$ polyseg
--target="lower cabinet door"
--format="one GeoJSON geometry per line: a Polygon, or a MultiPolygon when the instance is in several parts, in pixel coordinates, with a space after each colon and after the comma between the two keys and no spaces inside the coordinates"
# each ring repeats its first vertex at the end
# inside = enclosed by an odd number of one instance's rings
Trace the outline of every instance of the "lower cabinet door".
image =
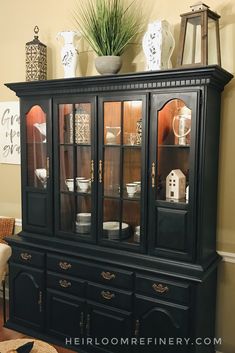
{"type": "Polygon", "coordinates": [[[87,337],[88,340],[90,337],[92,344],[93,342],[93,347],[87,347],[88,350],[96,350],[100,352],[125,352],[127,353],[131,351],[131,348],[127,341],[131,337],[132,333],[133,322],[132,318],[132,314],[128,312],[115,309],[111,309],[105,306],[93,304],[89,303],[86,317],[87,337]],[[125,339],[127,343],[122,343],[125,339]],[[123,340],[121,343],[121,339],[123,340]]]}
{"type": "Polygon", "coordinates": [[[47,318],[46,325],[47,333],[61,339],[64,343],[68,345],[68,350],[70,345],[74,344],[75,341],[84,335],[84,331],[85,327],[84,322],[84,300],[75,297],[67,294],[65,295],[60,293],[53,290],[47,290],[47,318]]]}
{"type": "Polygon", "coordinates": [[[44,273],[42,270],[34,269],[30,267],[18,264],[10,263],[9,270],[9,280],[10,294],[9,299],[10,321],[14,322],[23,326],[26,326],[37,331],[42,331],[44,324],[44,295],[44,273]]]}
{"type": "Polygon", "coordinates": [[[150,353],[154,352],[165,353],[171,352],[178,353],[188,352],[187,348],[185,345],[185,338],[189,338],[189,307],[181,305],[159,301],[140,296],[137,295],[135,299],[135,312],[136,316],[135,329],[135,334],[142,344],[138,346],[137,351],[143,353],[150,353]]]}

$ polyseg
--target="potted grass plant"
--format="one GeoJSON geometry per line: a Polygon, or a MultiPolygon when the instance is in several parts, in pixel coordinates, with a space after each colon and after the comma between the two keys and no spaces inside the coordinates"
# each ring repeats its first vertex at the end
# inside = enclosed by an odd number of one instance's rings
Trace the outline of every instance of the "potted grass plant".
{"type": "Polygon", "coordinates": [[[83,36],[87,41],[98,56],[95,60],[95,65],[98,72],[102,74],[112,74],[117,73],[120,69],[122,64],[121,55],[129,42],[140,32],[142,25],[141,12],[135,5],[136,0],[133,1],[127,5],[126,0],[87,0],[87,6],[83,4],[75,14],[75,20],[79,29],[83,36]]]}

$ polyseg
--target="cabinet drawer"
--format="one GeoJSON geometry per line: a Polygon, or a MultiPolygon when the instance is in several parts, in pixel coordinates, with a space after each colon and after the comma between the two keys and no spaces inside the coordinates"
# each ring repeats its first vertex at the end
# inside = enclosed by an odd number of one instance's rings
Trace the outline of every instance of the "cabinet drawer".
{"type": "Polygon", "coordinates": [[[99,266],[93,266],[92,270],[91,271],[91,277],[92,281],[102,283],[100,284],[108,285],[125,289],[133,290],[133,281],[134,283],[133,276],[133,272],[122,270],[112,267],[107,266],[103,266],[97,265],[99,266]]]}
{"type": "Polygon", "coordinates": [[[14,248],[13,246],[12,251],[11,261],[19,263],[32,265],[36,267],[43,267],[44,265],[44,258],[45,254],[42,252],[40,252],[33,250],[25,248],[14,248]]]}
{"type": "Polygon", "coordinates": [[[127,310],[131,310],[132,304],[132,293],[130,292],[115,289],[112,287],[108,287],[100,285],[96,285],[92,283],[88,283],[87,292],[87,298],[93,301],[94,301],[107,305],[113,306],[117,308],[127,310]]]}
{"type": "Polygon", "coordinates": [[[190,286],[189,284],[175,281],[166,280],[159,277],[155,277],[153,278],[149,277],[145,277],[137,275],[136,278],[136,291],[140,293],[149,295],[152,297],[163,298],[171,300],[182,303],[189,303],[190,286]]]}
{"type": "Polygon", "coordinates": [[[62,255],[50,255],[50,253],[47,257],[47,269],[58,272],[63,274],[70,275],[83,278],[87,278],[89,269],[87,265],[81,261],[69,257],[65,257],[62,255]]]}
{"type": "Polygon", "coordinates": [[[85,282],[81,280],[74,279],[73,277],[56,274],[48,271],[47,276],[47,287],[50,288],[54,289],[59,290],[65,293],[72,294],[83,297],[84,296],[85,288],[85,282]]]}

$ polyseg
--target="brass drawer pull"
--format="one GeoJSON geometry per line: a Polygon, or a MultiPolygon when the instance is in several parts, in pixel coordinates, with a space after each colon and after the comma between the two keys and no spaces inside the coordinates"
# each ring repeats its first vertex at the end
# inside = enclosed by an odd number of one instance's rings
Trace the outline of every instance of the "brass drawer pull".
{"type": "Polygon", "coordinates": [[[101,294],[102,297],[107,300],[110,300],[115,297],[115,294],[108,291],[102,291],[101,294]]]}
{"type": "Polygon", "coordinates": [[[155,186],[155,164],[153,161],[152,165],[151,174],[152,184],[152,188],[156,187],[155,186]]]}
{"type": "Polygon", "coordinates": [[[91,172],[90,170],[91,176],[91,181],[93,184],[94,180],[94,160],[91,160],[91,172]]]}
{"type": "Polygon", "coordinates": [[[41,314],[42,310],[42,291],[39,291],[39,300],[38,298],[39,311],[41,314]]]}
{"type": "Polygon", "coordinates": [[[102,270],[101,275],[105,280],[110,280],[115,279],[116,275],[115,277],[115,274],[108,272],[103,271],[102,270]]]}
{"type": "Polygon", "coordinates": [[[80,317],[80,332],[82,336],[84,332],[84,314],[85,313],[81,312],[80,317]]]}
{"type": "Polygon", "coordinates": [[[50,164],[50,160],[48,156],[46,159],[46,177],[49,178],[49,172],[50,164]]]}
{"type": "Polygon", "coordinates": [[[90,314],[87,314],[86,323],[86,334],[88,338],[90,335],[90,314]]]}
{"type": "Polygon", "coordinates": [[[102,168],[103,168],[102,164],[102,160],[99,160],[99,183],[102,183],[102,168]]]}
{"type": "Polygon", "coordinates": [[[22,259],[26,261],[30,261],[32,259],[32,255],[28,253],[21,253],[20,255],[21,259],[22,259]]]}
{"type": "Polygon", "coordinates": [[[135,325],[134,336],[137,337],[139,336],[140,323],[138,319],[137,319],[135,323],[135,325]]]}
{"type": "Polygon", "coordinates": [[[66,288],[71,287],[71,282],[69,282],[65,280],[60,280],[59,283],[62,288],[66,288]]]}
{"type": "Polygon", "coordinates": [[[162,294],[169,291],[169,288],[168,287],[163,285],[164,284],[157,284],[155,282],[152,286],[153,289],[158,293],[162,294]]]}
{"type": "Polygon", "coordinates": [[[59,267],[64,270],[67,270],[71,268],[73,266],[69,263],[65,262],[60,261],[62,262],[59,262],[59,267]]]}

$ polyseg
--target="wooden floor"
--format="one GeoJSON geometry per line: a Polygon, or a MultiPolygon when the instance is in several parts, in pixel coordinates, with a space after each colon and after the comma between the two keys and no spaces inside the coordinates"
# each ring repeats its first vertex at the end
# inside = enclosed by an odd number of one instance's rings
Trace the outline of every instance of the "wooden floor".
{"type": "MultiPolygon", "coordinates": [[[[3,322],[2,307],[2,303],[0,299],[0,342],[7,340],[19,338],[22,338],[29,337],[15,331],[10,330],[3,327],[3,322]]],[[[70,350],[54,345],[53,345],[59,353],[71,353],[75,351],[70,350]]]]}

